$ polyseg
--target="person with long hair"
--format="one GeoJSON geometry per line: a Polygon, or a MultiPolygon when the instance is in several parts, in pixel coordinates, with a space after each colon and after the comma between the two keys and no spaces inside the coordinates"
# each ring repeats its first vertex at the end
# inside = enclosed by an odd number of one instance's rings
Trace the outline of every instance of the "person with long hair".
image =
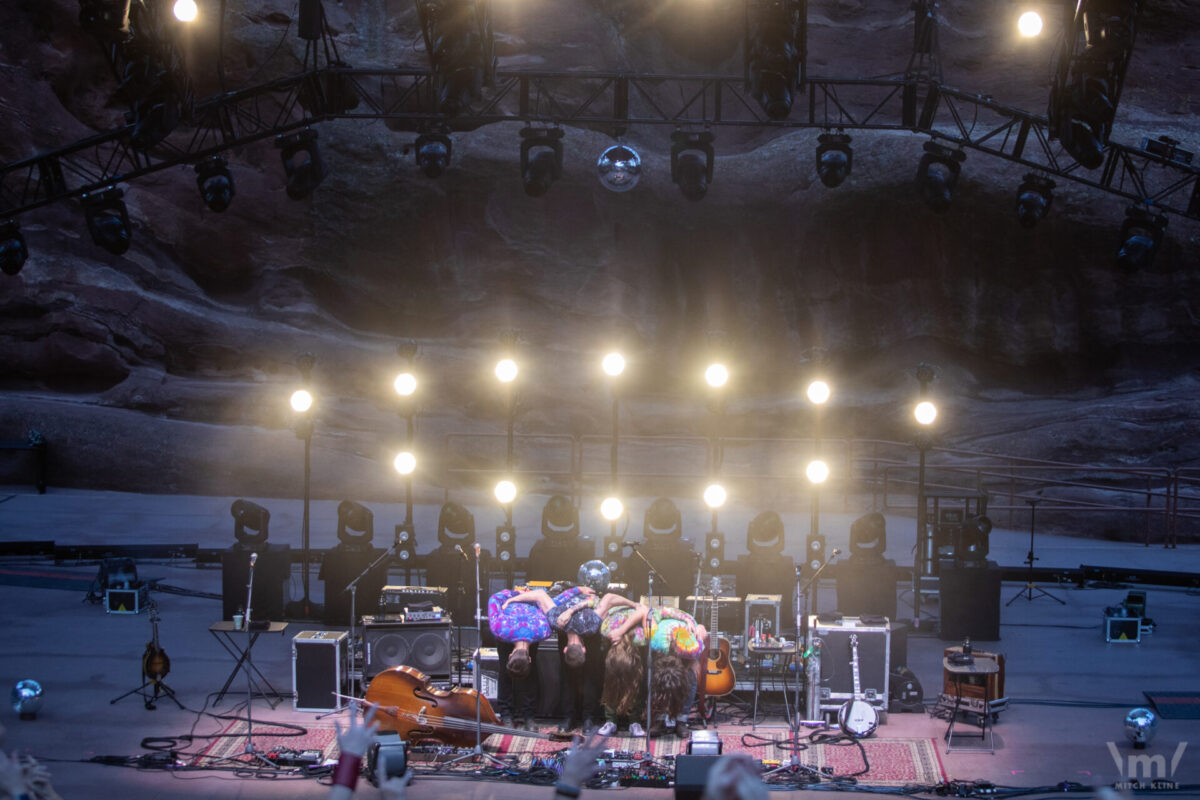
{"type": "Polygon", "coordinates": [[[603,736],[611,736],[627,724],[631,735],[637,737],[645,736],[645,731],[638,720],[642,712],[644,692],[644,662],[645,640],[644,635],[640,640],[631,632],[620,637],[610,646],[605,659],[605,673],[601,702],[604,708],[605,722],[597,732],[603,736]]]}

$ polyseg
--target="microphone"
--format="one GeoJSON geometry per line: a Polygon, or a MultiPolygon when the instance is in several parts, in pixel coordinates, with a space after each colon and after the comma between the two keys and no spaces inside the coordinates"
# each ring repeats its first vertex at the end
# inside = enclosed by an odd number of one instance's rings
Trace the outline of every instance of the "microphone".
{"type": "Polygon", "coordinates": [[[830,559],[840,554],[841,553],[840,549],[834,548],[831,553],[830,555],[830,559]]]}
{"type": "Polygon", "coordinates": [[[457,553],[461,556],[464,561],[468,559],[467,555],[460,545],[455,545],[454,548],[457,553]]]}
{"type": "Polygon", "coordinates": [[[477,561],[480,557],[481,551],[481,546],[477,541],[474,546],[474,554],[477,561]]]}
{"type": "Polygon", "coordinates": [[[630,541],[622,543],[622,547],[627,547],[636,548],[644,543],[636,541],[630,541]]]}
{"type": "Polygon", "coordinates": [[[254,551],[250,556],[249,563],[249,567],[253,568],[259,555],[254,551]]]}

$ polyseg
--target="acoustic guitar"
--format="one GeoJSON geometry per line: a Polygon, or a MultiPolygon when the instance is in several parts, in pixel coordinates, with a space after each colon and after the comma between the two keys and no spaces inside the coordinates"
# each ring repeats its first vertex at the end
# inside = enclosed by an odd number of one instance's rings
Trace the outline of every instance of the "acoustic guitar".
{"type": "Polygon", "coordinates": [[[704,687],[706,697],[717,697],[730,694],[734,690],[736,681],[730,658],[731,646],[729,640],[716,634],[718,622],[719,597],[721,589],[719,577],[713,575],[711,589],[711,613],[706,646],[707,658],[704,687]]]}
{"type": "Polygon", "coordinates": [[[395,731],[408,743],[432,739],[457,747],[473,747],[476,739],[476,702],[478,704],[481,733],[485,736],[495,733],[549,739],[549,734],[510,728],[501,725],[488,699],[473,689],[458,687],[446,690],[431,686],[429,676],[409,666],[397,666],[381,672],[372,679],[365,696],[365,703],[379,707],[374,718],[380,731],[395,731]]]}

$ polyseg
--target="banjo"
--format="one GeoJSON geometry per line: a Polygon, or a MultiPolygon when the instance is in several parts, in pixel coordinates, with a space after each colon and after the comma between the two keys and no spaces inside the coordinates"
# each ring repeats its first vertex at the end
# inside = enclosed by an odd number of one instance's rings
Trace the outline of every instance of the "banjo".
{"type": "Polygon", "coordinates": [[[848,736],[855,738],[863,738],[872,735],[878,726],[879,718],[877,710],[864,699],[861,691],[857,635],[851,633],[850,640],[852,655],[851,663],[852,667],[854,697],[843,704],[838,713],[838,723],[842,731],[848,736]]]}

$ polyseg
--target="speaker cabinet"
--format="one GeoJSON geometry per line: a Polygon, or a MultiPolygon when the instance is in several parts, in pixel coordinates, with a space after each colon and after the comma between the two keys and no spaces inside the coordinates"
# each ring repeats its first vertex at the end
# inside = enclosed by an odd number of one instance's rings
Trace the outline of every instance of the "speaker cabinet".
{"type": "Polygon", "coordinates": [[[293,699],[294,709],[300,711],[328,711],[343,708],[343,699],[337,694],[346,694],[348,633],[332,631],[302,631],[293,638],[292,654],[293,658],[293,699]]]}
{"type": "Polygon", "coordinates": [[[690,755],[680,754],[675,757],[675,797],[679,800],[699,800],[703,793],[708,777],[709,771],[722,756],[716,755],[690,755]]]}
{"type": "Polygon", "coordinates": [[[1001,572],[992,561],[988,567],[955,567],[951,561],[942,561],[939,588],[941,615],[940,638],[944,640],[961,640],[965,638],[982,641],[996,641],[1000,639],[1000,608],[1001,572]]]}
{"type": "Polygon", "coordinates": [[[837,583],[837,609],[844,615],[878,615],[891,619],[897,616],[897,597],[895,561],[858,556],[849,559],[838,566],[837,583]]]}
{"type": "MultiPolygon", "coordinates": [[[[318,577],[324,584],[324,602],[325,624],[333,626],[343,626],[350,623],[352,593],[345,588],[362,573],[383,551],[377,548],[349,547],[340,545],[327,552],[323,560],[318,577]]],[[[354,614],[358,617],[379,610],[381,591],[387,579],[387,565],[381,562],[362,578],[356,586],[354,614]]]]}
{"type": "Polygon", "coordinates": [[[536,654],[539,691],[537,702],[537,717],[556,718],[562,715],[565,709],[562,702],[563,684],[566,679],[562,662],[562,656],[557,637],[553,636],[541,641],[536,654]]]}
{"type": "MultiPolygon", "coordinates": [[[[265,549],[257,550],[259,557],[256,562],[252,602],[252,615],[255,620],[280,620],[284,619],[285,589],[291,570],[290,546],[286,545],[266,545],[265,549]]],[[[221,553],[223,620],[231,620],[236,612],[245,607],[249,578],[249,559],[251,551],[236,546],[221,553]]]]}
{"type": "Polygon", "coordinates": [[[364,678],[370,678],[387,669],[398,666],[410,666],[431,677],[448,677],[452,670],[451,630],[449,623],[414,623],[376,622],[367,616],[364,620],[363,632],[365,649],[364,678]]]}

